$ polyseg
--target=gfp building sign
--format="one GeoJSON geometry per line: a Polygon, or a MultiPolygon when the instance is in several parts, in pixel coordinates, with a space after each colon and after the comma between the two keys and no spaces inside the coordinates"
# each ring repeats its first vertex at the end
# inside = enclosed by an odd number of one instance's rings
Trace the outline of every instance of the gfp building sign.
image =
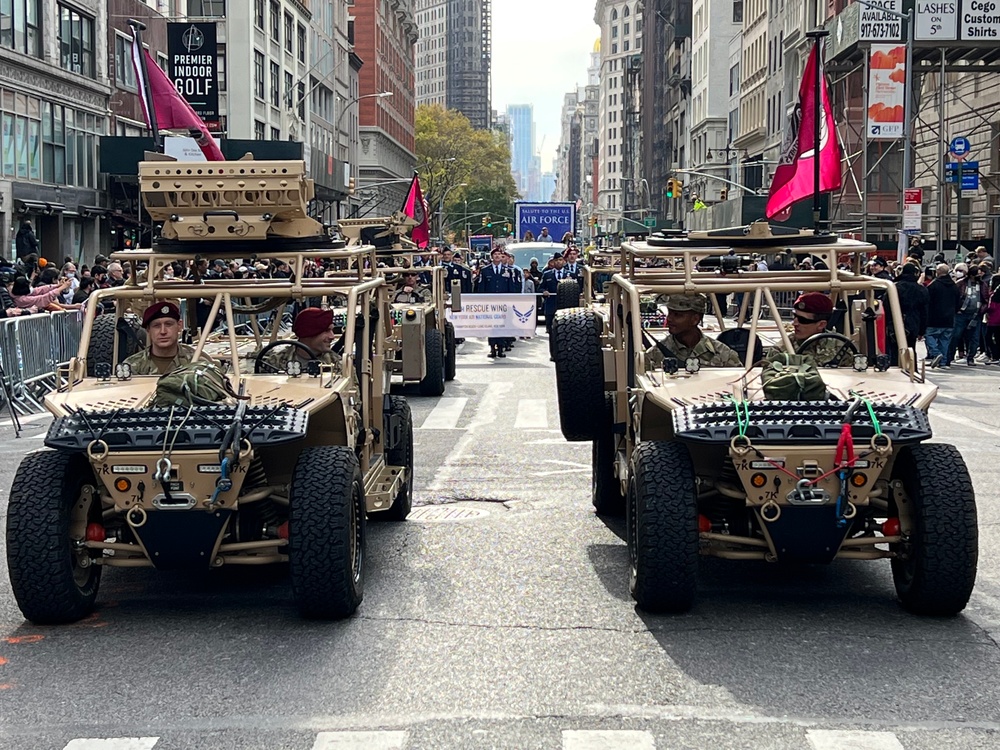
{"type": "Polygon", "coordinates": [[[915,5],[916,21],[914,38],[918,41],[948,42],[963,41],[971,42],[1000,40],[1000,0],[917,0],[915,5]]]}
{"type": "Polygon", "coordinates": [[[168,23],[168,72],[177,90],[210,129],[217,129],[219,121],[217,74],[218,67],[216,27],[215,23],[168,23]]]}

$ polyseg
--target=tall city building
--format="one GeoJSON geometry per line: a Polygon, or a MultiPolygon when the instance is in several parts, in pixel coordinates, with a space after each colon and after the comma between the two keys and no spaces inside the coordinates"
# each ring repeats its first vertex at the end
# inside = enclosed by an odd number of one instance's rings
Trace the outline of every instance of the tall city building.
{"type": "MultiPolygon", "coordinates": [[[[600,107],[599,141],[598,198],[597,212],[602,223],[617,228],[623,215],[625,190],[634,186],[626,186],[623,177],[623,152],[626,134],[626,90],[637,67],[636,62],[641,59],[642,22],[641,3],[631,0],[597,0],[594,20],[601,30],[600,107]]],[[[633,179],[640,179],[637,173],[633,179]]]]}
{"type": "Polygon", "coordinates": [[[418,34],[412,0],[356,0],[354,7],[354,28],[355,48],[364,63],[359,72],[359,95],[344,105],[358,107],[359,127],[359,189],[368,188],[372,196],[369,205],[361,204],[365,213],[383,215],[401,209],[416,162],[415,142],[414,58],[418,34]]]}
{"type": "Polygon", "coordinates": [[[509,129],[511,150],[511,164],[512,172],[520,194],[523,198],[532,199],[531,194],[532,181],[537,184],[537,177],[533,178],[533,171],[535,167],[535,126],[533,118],[533,107],[529,104],[507,106],[507,125],[509,129]]]}
{"type": "Polygon", "coordinates": [[[492,40],[491,0],[416,0],[416,17],[420,35],[416,55],[416,96],[418,105],[436,103],[463,113],[476,129],[488,129],[491,125],[491,74],[492,40]]]}

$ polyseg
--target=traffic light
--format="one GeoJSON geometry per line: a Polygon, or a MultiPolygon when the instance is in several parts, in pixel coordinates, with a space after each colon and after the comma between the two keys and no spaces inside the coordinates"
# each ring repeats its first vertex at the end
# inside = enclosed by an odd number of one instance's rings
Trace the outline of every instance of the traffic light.
{"type": "Polygon", "coordinates": [[[349,195],[354,195],[356,191],[356,182],[355,177],[351,176],[349,179],[348,187],[348,191],[349,195]]]}
{"type": "Polygon", "coordinates": [[[511,223],[508,222],[505,227],[506,231],[506,232],[509,236],[512,232],[512,227],[511,223]]]}
{"type": "Polygon", "coordinates": [[[487,226],[487,217],[485,216],[483,216],[481,220],[482,225],[483,227],[487,226]]]}
{"type": "Polygon", "coordinates": [[[728,196],[728,189],[726,188],[721,188],[720,191],[720,201],[724,201],[727,200],[728,196]]]}
{"type": "Polygon", "coordinates": [[[677,189],[677,181],[672,178],[668,178],[666,186],[665,191],[666,198],[671,199],[675,198],[679,192],[677,189]]]}
{"type": "Polygon", "coordinates": [[[592,215],[590,219],[590,222],[591,226],[596,228],[598,225],[598,219],[597,215],[592,215]]]}

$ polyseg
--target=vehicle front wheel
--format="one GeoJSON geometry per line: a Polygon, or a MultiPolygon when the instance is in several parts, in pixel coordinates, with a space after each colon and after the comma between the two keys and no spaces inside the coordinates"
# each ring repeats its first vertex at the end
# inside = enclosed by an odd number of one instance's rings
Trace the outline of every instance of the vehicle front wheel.
{"type": "Polygon", "coordinates": [[[100,501],[89,464],[82,455],[43,450],[27,455],[19,466],[12,483],[7,514],[6,538],[8,567],[12,589],[19,608],[27,619],[36,624],[62,624],[76,621],[93,612],[103,567],[93,562],[83,544],[86,540],[88,523],[101,521],[100,501]]]}
{"type": "Polygon", "coordinates": [[[449,382],[455,379],[457,372],[457,364],[456,337],[454,325],[449,321],[445,323],[445,346],[446,350],[445,369],[445,380],[449,382]]]}
{"type": "Polygon", "coordinates": [[[289,569],[295,599],[303,617],[320,619],[339,619],[353,614],[362,601],[366,558],[366,508],[363,482],[357,458],[348,446],[315,446],[303,449],[296,464],[289,491],[289,569]]]}
{"type": "Polygon", "coordinates": [[[639,607],[650,613],[679,613],[689,610],[694,601],[699,552],[698,512],[694,470],[687,447],[678,442],[650,441],[639,445],[635,451],[626,501],[627,539],[630,562],[630,590],[639,607]]]}
{"type": "Polygon", "coordinates": [[[427,328],[425,335],[425,347],[426,369],[425,376],[419,384],[420,396],[440,396],[444,394],[446,376],[444,342],[442,332],[433,328],[427,328]]]}
{"type": "Polygon", "coordinates": [[[894,465],[894,478],[902,483],[905,496],[895,494],[889,513],[899,513],[902,530],[907,538],[891,547],[898,555],[891,563],[897,595],[905,608],[916,614],[945,616],[957,614],[965,608],[973,590],[977,573],[978,555],[977,510],[972,482],[964,460],[956,447],[946,444],[924,444],[903,448],[894,465]],[[911,519],[909,529],[903,519],[905,515],[911,519]]]}

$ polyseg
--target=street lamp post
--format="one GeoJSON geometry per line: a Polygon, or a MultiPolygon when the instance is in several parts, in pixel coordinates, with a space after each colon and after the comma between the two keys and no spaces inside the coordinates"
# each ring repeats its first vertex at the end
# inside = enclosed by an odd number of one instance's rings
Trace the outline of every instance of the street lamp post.
{"type": "MultiPolygon", "coordinates": [[[[465,206],[464,211],[465,237],[467,246],[469,246],[470,229],[468,219],[469,215],[468,208],[470,202],[467,197],[464,202],[465,206]]],[[[471,203],[482,202],[484,199],[480,197],[472,200],[471,203]]]]}
{"type": "Polygon", "coordinates": [[[444,219],[444,215],[443,213],[445,201],[448,193],[455,188],[463,187],[467,187],[467,183],[459,183],[448,188],[444,191],[439,202],[438,219],[438,236],[443,240],[444,219]]]}
{"type": "Polygon", "coordinates": [[[343,117],[352,105],[364,99],[373,98],[388,98],[393,96],[393,92],[389,91],[378,92],[378,93],[362,95],[351,99],[346,102],[340,113],[336,122],[335,128],[339,132],[340,128],[340,124],[343,117]]]}
{"type": "MultiPolygon", "coordinates": [[[[717,154],[725,157],[725,167],[728,179],[730,177],[730,184],[736,184],[739,168],[739,163],[740,149],[728,144],[723,148],[718,148],[714,149],[717,154]],[[734,156],[736,157],[737,175],[733,175],[730,169],[730,165],[731,161],[734,156]]],[[[706,160],[713,161],[713,149],[710,148],[706,152],[706,160]]],[[[742,157],[744,161],[748,161],[749,157],[747,150],[743,149],[742,157]]]]}

